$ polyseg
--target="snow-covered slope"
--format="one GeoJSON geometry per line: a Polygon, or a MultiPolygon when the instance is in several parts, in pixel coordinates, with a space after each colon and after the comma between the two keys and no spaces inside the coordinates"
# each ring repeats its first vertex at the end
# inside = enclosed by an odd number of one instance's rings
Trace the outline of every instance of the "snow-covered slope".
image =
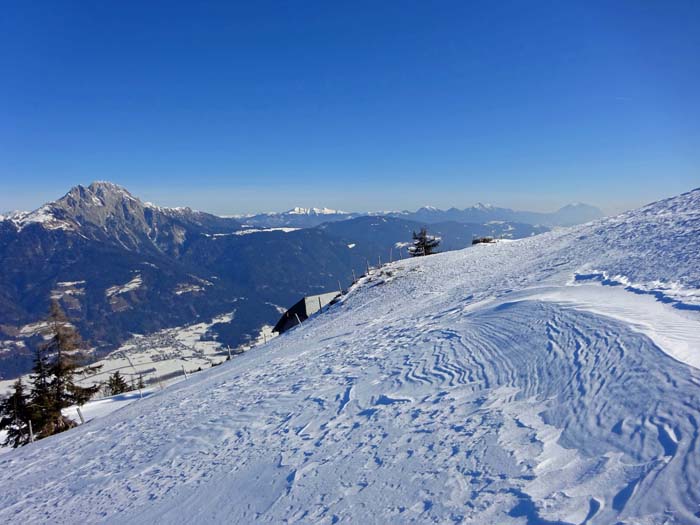
{"type": "Polygon", "coordinates": [[[218,523],[455,522],[478,524],[635,524],[698,523],[700,519],[700,252],[700,189],[618,217],[521,240],[395,263],[373,272],[332,308],[267,345],[77,429],[7,454],[0,459],[0,522],[218,523]]]}

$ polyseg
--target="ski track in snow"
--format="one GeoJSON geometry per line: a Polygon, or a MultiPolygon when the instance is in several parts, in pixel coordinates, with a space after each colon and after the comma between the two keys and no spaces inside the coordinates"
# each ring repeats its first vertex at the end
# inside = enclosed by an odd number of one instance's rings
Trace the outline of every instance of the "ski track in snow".
{"type": "Polygon", "coordinates": [[[622,216],[514,242],[490,245],[390,265],[362,280],[338,305],[258,349],[79,428],[0,457],[0,522],[185,523],[195,522],[332,523],[339,522],[513,524],[651,524],[700,522],[700,370],[694,367],[700,347],[700,314],[691,307],[700,282],[697,260],[700,253],[700,190],[622,216]],[[602,284],[571,285],[575,277],[595,271],[624,277],[641,290],[661,281],[674,293],[673,304],[602,284]]]}

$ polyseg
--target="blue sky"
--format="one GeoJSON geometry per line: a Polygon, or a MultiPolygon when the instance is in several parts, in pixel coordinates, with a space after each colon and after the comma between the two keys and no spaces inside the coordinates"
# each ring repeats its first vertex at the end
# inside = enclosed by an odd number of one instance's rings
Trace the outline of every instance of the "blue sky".
{"type": "Polygon", "coordinates": [[[586,201],[616,211],[700,186],[700,2],[589,1],[351,2],[20,2],[3,3],[0,31],[0,210],[33,208],[66,192],[72,185],[110,179],[146,199],[165,205],[188,205],[217,214],[286,209],[298,204],[356,210],[413,208],[426,204],[463,207],[480,201],[520,208],[547,210],[571,201],[586,201]]]}

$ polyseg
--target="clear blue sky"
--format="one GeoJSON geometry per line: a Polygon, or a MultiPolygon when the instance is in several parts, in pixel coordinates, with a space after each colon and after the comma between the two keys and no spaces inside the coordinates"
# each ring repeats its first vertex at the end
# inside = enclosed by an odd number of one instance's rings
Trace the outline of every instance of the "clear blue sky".
{"type": "Polygon", "coordinates": [[[587,201],[613,211],[700,186],[700,1],[603,1],[309,2],[85,2],[12,0],[3,4],[0,31],[0,210],[32,208],[61,195],[75,184],[107,179],[124,185],[137,195],[164,205],[187,205],[218,213],[279,210],[297,205],[328,206],[355,210],[413,208],[425,204],[462,207],[481,201],[520,208],[551,209],[570,201],[587,201]]]}

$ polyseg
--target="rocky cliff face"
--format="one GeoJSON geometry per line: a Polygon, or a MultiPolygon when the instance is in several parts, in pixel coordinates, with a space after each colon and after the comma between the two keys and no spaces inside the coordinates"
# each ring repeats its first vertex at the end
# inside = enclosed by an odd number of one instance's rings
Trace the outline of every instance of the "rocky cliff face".
{"type": "Polygon", "coordinates": [[[20,231],[32,226],[78,233],[88,239],[108,242],[132,251],[152,251],[173,255],[179,255],[188,241],[206,232],[228,231],[237,229],[241,225],[237,220],[218,217],[186,208],[164,208],[143,202],[121,187],[108,182],[95,182],[87,186],[76,186],[61,198],[29,214],[18,214],[10,218],[10,222],[20,231]]]}

